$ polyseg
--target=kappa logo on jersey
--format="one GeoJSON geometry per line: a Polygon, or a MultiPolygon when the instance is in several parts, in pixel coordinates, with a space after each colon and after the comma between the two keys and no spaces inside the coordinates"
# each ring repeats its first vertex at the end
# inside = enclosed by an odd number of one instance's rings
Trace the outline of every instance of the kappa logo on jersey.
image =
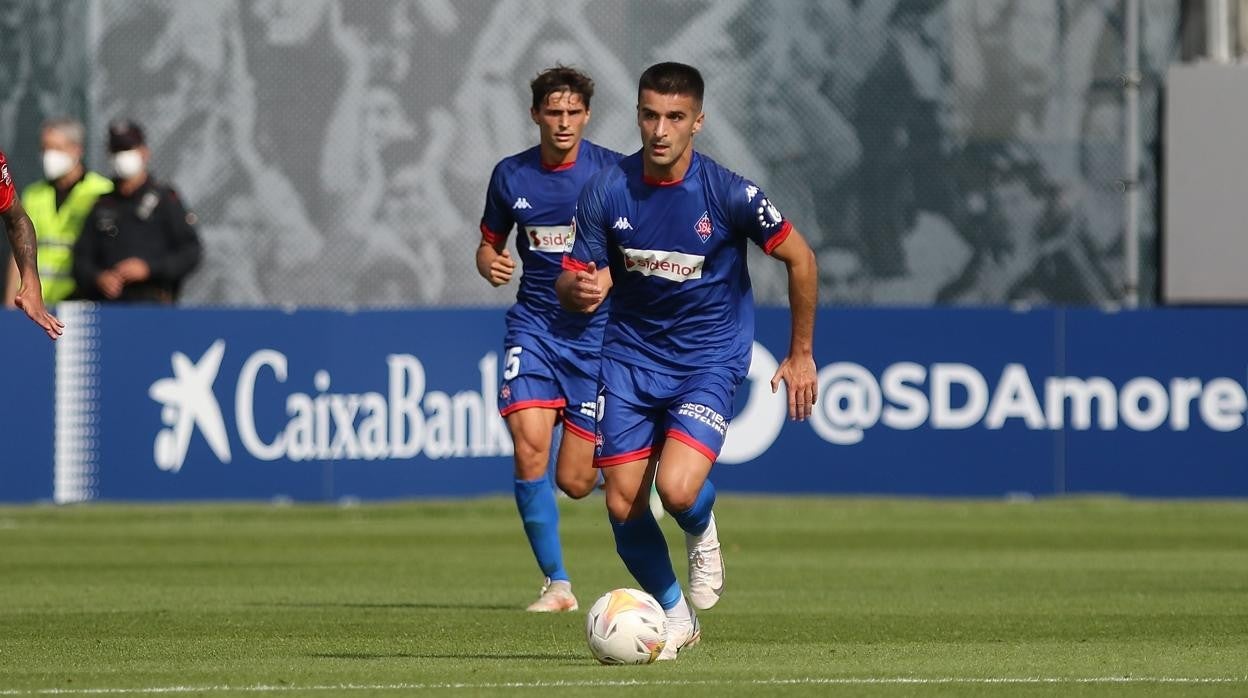
{"type": "Polygon", "coordinates": [[[573,228],[569,226],[534,226],[525,228],[528,236],[530,249],[536,251],[562,254],[570,249],[573,228]]]}
{"type": "Polygon", "coordinates": [[[528,209],[532,208],[526,197],[520,196],[513,205],[513,210],[528,209]]]}
{"type": "Polygon", "coordinates": [[[662,250],[644,250],[621,248],[624,258],[626,270],[640,273],[646,276],[655,276],[679,282],[701,278],[705,257],[700,255],[692,255],[674,251],[662,250]]]}
{"type": "Polygon", "coordinates": [[[633,228],[627,217],[619,217],[615,222],[612,227],[617,230],[633,230],[633,228]]]}
{"type": "Polygon", "coordinates": [[[768,199],[764,198],[760,200],[757,210],[757,215],[760,225],[769,228],[778,225],[783,219],[782,215],[774,204],[770,203],[768,199]]]}
{"type": "Polygon", "coordinates": [[[757,186],[751,185],[747,185],[745,192],[747,196],[747,202],[752,202],[759,190],[757,186]]]}
{"type": "Polygon", "coordinates": [[[0,161],[0,185],[7,186],[11,186],[11,179],[7,163],[0,161]]]}
{"type": "Polygon", "coordinates": [[[695,231],[701,239],[703,243],[707,243],[713,232],[713,227],[708,212],[704,212],[695,225],[695,231]]]}

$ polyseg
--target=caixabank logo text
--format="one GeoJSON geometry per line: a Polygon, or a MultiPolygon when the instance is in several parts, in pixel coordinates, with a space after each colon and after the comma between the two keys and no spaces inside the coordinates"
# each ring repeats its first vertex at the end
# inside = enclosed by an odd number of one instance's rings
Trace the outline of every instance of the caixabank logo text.
{"type": "Polygon", "coordinates": [[[283,459],[294,461],[399,459],[423,456],[432,459],[471,457],[509,456],[514,449],[496,404],[497,354],[487,353],[476,363],[478,385],[450,392],[430,388],[423,361],[411,354],[389,354],[367,373],[376,377],[376,389],[362,392],[335,392],[330,368],[319,368],[310,375],[313,391],[282,390],[295,381],[287,354],[272,348],[251,350],[234,375],[223,375],[220,368],[227,349],[225,340],[216,340],[196,361],[180,351],[170,357],[173,375],[153,382],[147,394],[161,405],[161,428],[156,432],[153,451],[156,467],[175,473],[183,467],[195,433],[200,433],[214,456],[224,464],[237,457],[238,448],[261,462],[283,459]],[[233,408],[232,416],[222,408],[222,398],[233,408]]]}

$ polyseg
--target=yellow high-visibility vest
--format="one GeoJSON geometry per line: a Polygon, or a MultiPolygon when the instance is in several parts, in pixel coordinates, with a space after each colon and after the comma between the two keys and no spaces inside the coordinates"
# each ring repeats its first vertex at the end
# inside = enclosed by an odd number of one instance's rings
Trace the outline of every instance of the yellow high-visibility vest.
{"type": "Polygon", "coordinates": [[[81,232],[84,222],[98,198],[114,189],[112,180],[89,170],[83,178],[73,187],[60,207],[56,207],[56,189],[51,183],[43,179],[26,187],[22,194],[22,204],[34,225],[38,246],[38,266],[45,305],[51,305],[67,298],[73,293],[75,286],[72,270],[72,249],[81,232]]]}

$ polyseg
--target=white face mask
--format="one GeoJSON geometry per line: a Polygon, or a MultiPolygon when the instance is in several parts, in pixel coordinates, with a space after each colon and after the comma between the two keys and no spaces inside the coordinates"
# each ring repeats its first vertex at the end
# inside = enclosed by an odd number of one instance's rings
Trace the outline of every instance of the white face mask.
{"type": "Polygon", "coordinates": [[[57,180],[69,173],[77,164],[75,158],[70,154],[59,150],[50,149],[43,151],[42,162],[45,177],[49,180],[57,180]]]}
{"type": "Polygon", "coordinates": [[[114,172],[118,178],[124,180],[133,178],[143,173],[145,166],[142,154],[138,149],[134,149],[116,153],[112,155],[111,160],[112,167],[114,172]]]}

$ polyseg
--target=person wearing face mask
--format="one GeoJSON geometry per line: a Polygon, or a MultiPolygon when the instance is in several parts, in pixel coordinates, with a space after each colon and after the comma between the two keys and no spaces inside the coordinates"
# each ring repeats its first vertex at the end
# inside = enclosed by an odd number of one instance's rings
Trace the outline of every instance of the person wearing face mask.
{"type": "Polygon", "coordinates": [[[142,128],[132,121],[122,120],[110,123],[108,148],[114,176],[114,191],[100,196],[88,217],[73,251],[73,274],[78,285],[78,296],[90,300],[171,303],[175,301],[183,281],[202,259],[202,246],[194,226],[196,219],[184,206],[174,189],[150,176],[148,169],[151,156],[142,128]]]}
{"type": "MultiPolygon", "coordinates": [[[[113,190],[113,183],[107,177],[86,169],[82,163],[85,131],[81,122],[71,118],[55,118],[44,122],[41,131],[41,143],[44,179],[27,186],[21,194],[21,202],[38,233],[38,257],[43,299],[49,306],[71,297],[75,288],[72,270],[72,248],[82,229],[83,224],[99,196],[113,190]]],[[[10,260],[3,298],[4,306],[13,307],[17,296],[19,275],[16,260],[10,260]]]]}

